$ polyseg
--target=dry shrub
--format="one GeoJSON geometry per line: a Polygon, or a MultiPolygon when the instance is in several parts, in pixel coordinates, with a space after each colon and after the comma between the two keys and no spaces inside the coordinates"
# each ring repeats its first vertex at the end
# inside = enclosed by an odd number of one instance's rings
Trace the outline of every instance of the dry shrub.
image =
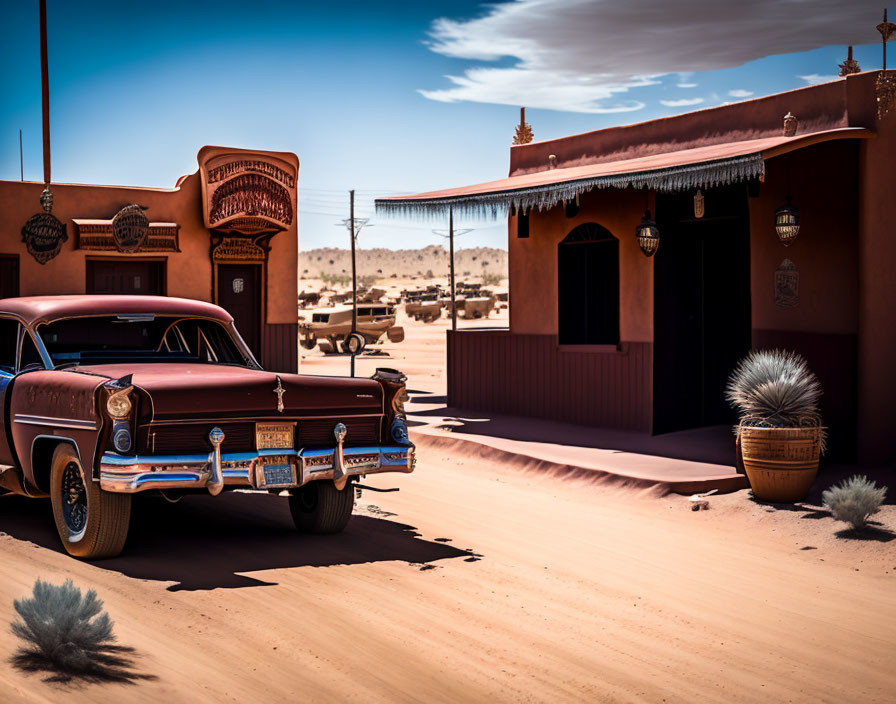
{"type": "Polygon", "coordinates": [[[860,529],[866,526],[868,518],[873,514],[877,513],[886,496],[887,487],[879,487],[865,476],[861,475],[856,475],[824,491],[822,495],[824,506],[829,509],[836,520],[848,523],[855,529],[860,529]]]}
{"type": "Polygon", "coordinates": [[[38,580],[34,584],[32,597],[14,600],[14,607],[20,618],[11,623],[11,631],[26,643],[12,658],[12,663],[20,669],[30,672],[42,671],[51,673],[50,680],[66,682],[77,678],[92,682],[113,682],[132,683],[138,680],[155,679],[150,675],[132,672],[130,654],[134,652],[132,648],[116,645],[112,622],[94,589],[84,594],[68,579],[61,587],[38,580]]]}

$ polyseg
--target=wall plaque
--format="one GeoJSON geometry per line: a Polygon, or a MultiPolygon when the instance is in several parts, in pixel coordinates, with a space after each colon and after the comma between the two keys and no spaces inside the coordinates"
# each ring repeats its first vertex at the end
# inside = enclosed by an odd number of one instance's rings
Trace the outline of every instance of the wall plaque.
{"type": "Polygon", "coordinates": [[[138,251],[149,234],[149,221],[141,206],[133,204],[121,209],[111,220],[113,241],[118,250],[124,253],[133,253],[138,251]]]}
{"type": "Polygon", "coordinates": [[[775,273],[774,278],[774,301],[776,306],[783,308],[793,308],[799,306],[799,271],[793,262],[789,259],[785,258],[781,263],[775,273]]]}
{"type": "Polygon", "coordinates": [[[65,225],[49,212],[44,212],[33,215],[22,228],[22,240],[26,245],[27,251],[42,265],[58,255],[62,245],[68,238],[65,225]]]}

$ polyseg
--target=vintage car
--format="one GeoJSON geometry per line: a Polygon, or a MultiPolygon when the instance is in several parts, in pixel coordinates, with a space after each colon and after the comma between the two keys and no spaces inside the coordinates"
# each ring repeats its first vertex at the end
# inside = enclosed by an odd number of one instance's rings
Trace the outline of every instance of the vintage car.
{"type": "Polygon", "coordinates": [[[405,376],[393,370],[379,370],[372,379],[338,378],[267,372],[257,363],[225,310],[205,302],[154,296],[93,296],[85,295],[0,299],[0,492],[50,498],[58,533],[67,552],[90,560],[120,554],[127,538],[133,494],[159,491],[172,500],[189,493],[249,489],[286,495],[297,530],[313,533],[341,532],[351,517],[357,477],[378,472],[413,472],[416,448],[409,442],[404,412],[405,376]]]}
{"type": "MultiPolygon", "coordinates": [[[[305,311],[301,314],[298,328],[301,346],[311,351],[319,342],[323,352],[348,351],[345,345],[352,330],[352,315],[353,309],[351,305],[341,305],[331,308],[305,311]]],[[[367,344],[373,344],[379,341],[384,334],[390,342],[397,343],[404,341],[404,328],[396,325],[396,317],[394,307],[379,303],[357,303],[357,332],[364,336],[367,344]]]]}

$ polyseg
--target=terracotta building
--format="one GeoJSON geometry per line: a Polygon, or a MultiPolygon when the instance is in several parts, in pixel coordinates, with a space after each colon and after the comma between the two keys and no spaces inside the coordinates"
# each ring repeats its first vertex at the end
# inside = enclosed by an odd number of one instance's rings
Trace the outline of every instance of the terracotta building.
{"type": "Polygon", "coordinates": [[[877,100],[879,72],[865,72],[820,85],[662,119],[511,147],[509,177],[489,183],[378,201],[379,212],[437,216],[509,212],[510,330],[465,330],[448,333],[448,401],[453,406],[655,433],[731,422],[733,417],[724,400],[724,383],[735,362],[751,348],[787,348],[804,354],[825,388],[823,411],[831,429],[830,455],[839,459],[884,462],[896,458],[889,423],[895,387],[893,361],[896,357],[896,237],[892,216],[896,195],[896,116],[877,100]]]}
{"type": "Polygon", "coordinates": [[[44,184],[35,182],[0,181],[0,297],[58,294],[113,293],[166,295],[215,302],[231,312],[241,333],[264,367],[278,371],[297,371],[297,229],[296,218],[298,159],[294,154],[207,146],[198,153],[199,171],[183,177],[170,189],[52,183],[52,214],[61,225],[59,230],[43,225],[40,199],[44,184]]]}

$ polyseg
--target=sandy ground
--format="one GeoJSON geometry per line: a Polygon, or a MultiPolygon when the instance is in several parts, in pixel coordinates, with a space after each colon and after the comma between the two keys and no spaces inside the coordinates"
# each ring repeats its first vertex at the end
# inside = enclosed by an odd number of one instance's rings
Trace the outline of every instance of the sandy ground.
{"type": "MultiPolygon", "coordinates": [[[[896,684],[892,661],[896,638],[896,544],[886,526],[896,528],[896,507],[886,506],[877,529],[859,540],[814,506],[779,508],[755,504],[744,491],[713,498],[710,511],[691,512],[685,498],[545,472],[542,465],[457,438],[422,438],[417,472],[371,479],[371,485],[402,488],[399,493],[365,493],[345,534],[312,538],[294,534],[284,498],[242,494],[188,498],[175,505],[151,498],[140,502],[125,557],[88,565],[61,554],[47,504],[15,498],[0,499],[0,618],[13,619],[12,599],[27,594],[36,577],[97,589],[114,620],[121,643],[137,650],[133,672],[153,676],[126,684],[55,684],[13,668],[8,661],[18,642],[4,627],[0,631],[0,701],[328,702],[893,702],[896,684]]],[[[445,321],[416,328],[402,348],[358,360],[365,376],[377,366],[400,366],[411,374],[411,389],[438,392],[445,321]]],[[[348,358],[309,352],[303,370],[317,374],[348,366],[348,358]]]]}

